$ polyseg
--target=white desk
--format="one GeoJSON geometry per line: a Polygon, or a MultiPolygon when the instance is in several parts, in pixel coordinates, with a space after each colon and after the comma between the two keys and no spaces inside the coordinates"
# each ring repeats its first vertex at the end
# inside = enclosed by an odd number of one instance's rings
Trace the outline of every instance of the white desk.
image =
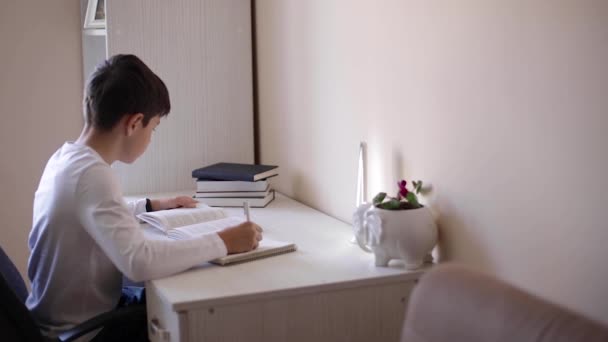
{"type": "MultiPolygon", "coordinates": [[[[146,283],[149,327],[161,329],[149,335],[151,341],[389,341],[398,341],[410,291],[424,270],[406,271],[399,262],[391,262],[390,267],[375,267],[372,256],[350,242],[352,235],[351,226],[277,193],[277,197],[267,208],[251,209],[251,219],[263,227],[265,236],[279,240],[292,241],[298,245],[298,251],[255,261],[224,267],[207,264],[180,274],[146,283]]],[[[236,215],[242,215],[242,208],[225,209],[236,215]]]]}

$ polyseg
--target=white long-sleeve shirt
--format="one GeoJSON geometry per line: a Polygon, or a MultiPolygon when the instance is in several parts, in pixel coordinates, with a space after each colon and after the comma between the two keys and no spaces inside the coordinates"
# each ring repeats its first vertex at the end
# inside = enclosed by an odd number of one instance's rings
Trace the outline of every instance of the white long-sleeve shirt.
{"type": "Polygon", "coordinates": [[[67,142],[48,161],[35,195],[33,221],[33,227],[29,237],[30,256],[28,264],[28,275],[31,281],[32,290],[25,303],[45,334],[55,335],[99,314],[115,309],[121,294],[122,274],[135,281],[141,281],[167,276],[187,269],[204,262],[227,254],[226,246],[216,232],[189,240],[171,241],[146,239],[141,228],[133,215],[145,211],[145,200],[139,201],[128,206],[125,202],[118,182],[111,167],[92,148],[79,144],[67,142]]]}

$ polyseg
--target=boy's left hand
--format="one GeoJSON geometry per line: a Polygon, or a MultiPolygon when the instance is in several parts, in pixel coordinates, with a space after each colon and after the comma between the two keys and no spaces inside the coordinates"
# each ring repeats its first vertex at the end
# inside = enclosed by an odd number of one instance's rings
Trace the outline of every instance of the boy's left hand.
{"type": "Polygon", "coordinates": [[[187,196],[179,196],[177,197],[165,199],[151,200],[152,209],[155,211],[159,210],[163,210],[183,207],[186,208],[195,208],[198,202],[192,198],[187,196]]]}

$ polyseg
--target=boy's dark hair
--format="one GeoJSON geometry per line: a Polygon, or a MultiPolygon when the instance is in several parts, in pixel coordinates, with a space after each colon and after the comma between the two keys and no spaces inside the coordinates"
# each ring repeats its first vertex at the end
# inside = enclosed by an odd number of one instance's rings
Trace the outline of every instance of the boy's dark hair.
{"type": "Polygon", "coordinates": [[[133,55],[115,55],[97,66],[96,70],[92,73],[87,84],[84,99],[85,120],[88,127],[94,127],[103,131],[109,131],[120,121],[123,116],[136,113],[144,113],[143,123],[144,127],[148,124],[150,119],[156,116],[166,116],[170,110],[170,101],[168,91],[163,81],[153,72],[137,57],[133,55]]]}

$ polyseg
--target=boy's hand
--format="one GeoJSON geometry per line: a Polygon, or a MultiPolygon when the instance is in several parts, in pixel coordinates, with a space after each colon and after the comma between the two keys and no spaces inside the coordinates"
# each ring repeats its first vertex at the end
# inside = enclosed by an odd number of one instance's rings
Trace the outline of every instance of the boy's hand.
{"type": "Polygon", "coordinates": [[[182,207],[187,208],[195,208],[198,202],[194,199],[192,197],[186,196],[179,196],[170,200],[171,209],[172,208],[178,208],[182,207]]]}
{"type": "Polygon", "coordinates": [[[262,241],[262,228],[256,224],[250,221],[247,221],[236,226],[228,228],[218,232],[218,234],[226,246],[228,254],[247,252],[258,247],[259,241],[262,241]]]}
{"type": "Polygon", "coordinates": [[[195,208],[198,202],[192,198],[187,196],[178,196],[178,197],[166,199],[151,200],[151,204],[153,211],[170,209],[183,207],[186,208],[195,208]]]}

